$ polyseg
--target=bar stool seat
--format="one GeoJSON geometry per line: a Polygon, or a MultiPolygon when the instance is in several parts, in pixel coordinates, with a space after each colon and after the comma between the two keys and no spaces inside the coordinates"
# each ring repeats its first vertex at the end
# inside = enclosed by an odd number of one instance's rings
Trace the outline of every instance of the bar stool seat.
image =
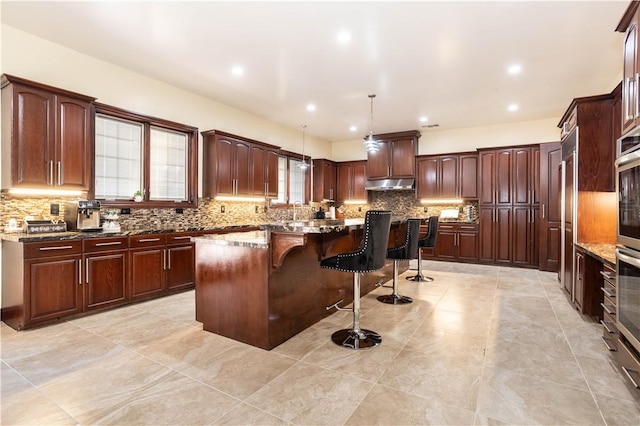
{"type": "Polygon", "coordinates": [[[421,219],[408,219],[407,222],[404,242],[400,245],[394,248],[388,249],[386,258],[393,260],[393,292],[389,295],[382,295],[377,298],[380,302],[397,305],[398,304],[407,304],[413,301],[410,297],[400,295],[398,292],[398,264],[400,260],[410,260],[414,258],[418,247],[421,219]]]}
{"type": "MultiPolygon", "coordinates": [[[[338,345],[350,349],[365,349],[377,346],[381,343],[382,339],[380,335],[373,331],[360,328],[359,320],[360,310],[360,275],[364,273],[378,270],[384,267],[387,250],[391,218],[391,211],[371,210],[366,213],[365,219],[363,243],[357,251],[339,254],[320,261],[320,267],[332,269],[344,272],[349,272],[353,274],[353,306],[351,310],[353,314],[353,324],[351,328],[339,330],[332,334],[332,341],[338,345]]],[[[338,302],[330,307],[335,307],[339,310],[350,310],[337,307],[338,302]]]]}
{"type": "Polygon", "coordinates": [[[422,259],[421,253],[423,248],[435,248],[437,239],[437,235],[439,220],[439,216],[430,216],[428,224],[428,231],[426,235],[418,240],[418,268],[417,266],[418,273],[414,276],[406,277],[407,280],[418,282],[431,282],[435,280],[431,277],[425,277],[422,273],[422,267],[421,263],[422,259]]]}

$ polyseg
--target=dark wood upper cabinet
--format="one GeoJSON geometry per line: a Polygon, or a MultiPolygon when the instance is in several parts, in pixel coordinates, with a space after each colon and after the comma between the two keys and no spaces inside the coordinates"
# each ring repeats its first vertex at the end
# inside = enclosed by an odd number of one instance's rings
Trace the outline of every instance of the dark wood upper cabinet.
{"type": "Polygon", "coordinates": [[[615,30],[624,33],[623,46],[623,77],[621,91],[621,114],[620,129],[622,134],[628,132],[640,123],[640,118],[639,89],[640,79],[639,75],[640,71],[640,57],[638,54],[638,27],[640,20],[640,16],[638,8],[638,2],[632,1],[623,16],[615,30]]]}
{"type": "Polygon", "coordinates": [[[337,188],[336,199],[339,201],[351,200],[355,199],[360,200],[367,200],[367,193],[365,189],[366,179],[367,161],[354,161],[352,162],[342,162],[336,163],[337,177],[337,188]]]}
{"type": "Polygon", "coordinates": [[[415,158],[418,152],[418,140],[421,134],[417,131],[402,132],[374,135],[375,139],[382,144],[378,152],[367,152],[367,175],[369,179],[398,178],[411,178],[415,177],[415,158]]]}
{"type": "Polygon", "coordinates": [[[4,151],[2,162],[2,187],[54,188],[82,190],[89,190],[91,186],[92,145],[93,137],[92,104],[95,98],[90,97],[4,74],[1,81],[2,89],[2,139],[9,149],[4,151]]]}
{"type": "Polygon", "coordinates": [[[204,142],[203,151],[203,195],[210,197],[218,195],[251,196],[260,196],[273,197],[277,195],[278,147],[216,130],[202,132],[204,142]]]}
{"type": "Polygon", "coordinates": [[[318,202],[336,200],[337,194],[337,167],[335,162],[324,159],[313,159],[313,201],[318,202]]]}
{"type": "Polygon", "coordinates": [[[477,199],[477,169],[478,155],[474,153],[465,153],[461,154],[416,156],[416,193],[418,198],[454,198],[477,199]]]}

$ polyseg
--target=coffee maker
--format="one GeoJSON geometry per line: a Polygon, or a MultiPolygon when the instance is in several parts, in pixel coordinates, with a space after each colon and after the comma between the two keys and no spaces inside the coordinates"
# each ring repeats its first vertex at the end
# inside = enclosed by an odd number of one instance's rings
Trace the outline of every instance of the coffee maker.
{"type": "Polygon", "coordinates": [[[67,224],[69,230],[84,231],[84,232],[101,231],[102,229],[100,225],[100,202],[96,200],[80,200],[73,202],[67,202],[65,209],[65,221],[67,224]]]}

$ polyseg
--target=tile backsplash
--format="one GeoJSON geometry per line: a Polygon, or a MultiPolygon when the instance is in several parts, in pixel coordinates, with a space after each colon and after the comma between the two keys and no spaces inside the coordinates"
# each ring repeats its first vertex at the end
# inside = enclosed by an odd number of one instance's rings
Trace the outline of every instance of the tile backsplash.
{"type": "MultiPolygon", "coordinates": [[[[293,209],[270,206],[266,203],[218,201],[208,198],[200,198],[197,208],[185,208],[182,213],[177,213],[176,209],[168,208],[149,209],[132,207],[130,215],[120,215],[119,223],[122,229],[168,229],[177,228],[181,229],[232,225],[253,224],[293,219],[293,209]]],[[[441,209],[459,209],[459,205],[430,205],[425,207],[415,196],[413,191],[390,191],[386,192],[370,192],[367,204],[355,205],[331,204],[343,212],[345,218],[362,218],[368,209],[391,210],[394,216],[416,217],[423,218],[440,214],[441,209]]],[[[64,210],[66,203],[78,199],[61,197],[50,198],[19,197],[4,193],[0,197],[0,229],[4,228],[10,219],[16,219],[20,225],[25,216],[43,217],[58,220],[64,220],[64,210]],[[59,204],[59,215],[51,215],[50,210],[51,204],[59,204]]],[[[312,219],[314,214],[320,207],[326,212],[331,205],[324,203],[312,203],[302,207],[297,213],[299,219],[312,219]]]]}

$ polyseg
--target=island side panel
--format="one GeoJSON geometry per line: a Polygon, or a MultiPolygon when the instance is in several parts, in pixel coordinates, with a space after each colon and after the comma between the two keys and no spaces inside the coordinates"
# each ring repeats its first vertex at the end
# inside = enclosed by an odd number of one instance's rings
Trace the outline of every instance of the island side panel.
{"type": "Polygon", "coordinates": [[[267,249],[255,248],[243,246],[221,245],[205,242],[197,242],[196,255],[196,288],[197,320],[203,323],[203,329],[224,336],[265,349],[270,349],[268,341],[268,287],[269,253],[267,249]]]}

